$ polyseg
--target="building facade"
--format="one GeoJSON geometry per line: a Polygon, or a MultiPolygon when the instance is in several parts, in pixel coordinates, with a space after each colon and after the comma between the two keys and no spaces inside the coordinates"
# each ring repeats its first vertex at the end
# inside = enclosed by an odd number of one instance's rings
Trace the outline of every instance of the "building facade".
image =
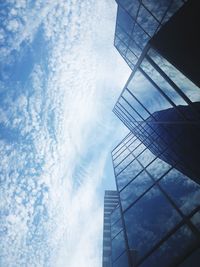
{"type": "Polygon", "coordinates": [[[130,132],[112,152],[112,157],[119,203],[112,211],[110,218],[110,230],[115,229],[115,235],[110,238],[110,255],[111,267],[198,267],[200,260],[200,171],[199,163],[200,155],[200,76],[199,70],[200,54],[199,50],[200,44],[197,36],[199,21],[200,2],[193,0],[117,0],[118,8],[114,45],[132,70],[131,74],[118,99],[113,111],[125,125],[129,128],[130,132]]]}
{"type": "Polygon", "coordinates": [[[118,0],[118,9],[115,36],[115,46],[121,55],[129,65],[133,71],[124,88],[113,110],[120,119],[157,157],[159,154],[161,159],[172,165],[176,164],[177,169],[200,184],[200,170],[199,166],[200,150],[200,94],[199,81],[200,73],[196,74],[197,65],[196,60],[200,54],[199,49],[196,48],[196,42],[199,43],[196,33],[190,23],[191,20],[195,26],[194,20],[197,16],[195,10],[199,10],[200,6],[199,1],[134,1],[122,1],[118,0]],[[191,66],[190,61],[195,63],[191,66]],[[187,38],[191,39],[186,43],[187,38]],[[183,22],[187,20],[187,24],[183,22]]]}
{"type": "Polygon", "coordinates": [[[104,200],[104,213],[103,232],[103,254],[102,256],[103,262],[102,266],[105,267],[110,267],[112,266],[111,253],[111,234],[112,236],[111,229],[111,214],[114,209],[115,209],[119,202],[118,192],[113,190],[107,190],[105,191],[104,200]]]}
{"type": "Polygon", "coordinates": [[[111,255],[117,251],[117,257],[112,258],[112,266],[117,267],[176,267],[199,267],[200,258],[200,186],[195,182],[161,159],[153,154],[131,131],[126,137],[112,152],[113,163],[116,180],[116,184],[119,195],[119,210],[121,214],[121,220],[120,227],[123,228],[122,234],[117,238],[116,243],[112,242],[111,255]]]}

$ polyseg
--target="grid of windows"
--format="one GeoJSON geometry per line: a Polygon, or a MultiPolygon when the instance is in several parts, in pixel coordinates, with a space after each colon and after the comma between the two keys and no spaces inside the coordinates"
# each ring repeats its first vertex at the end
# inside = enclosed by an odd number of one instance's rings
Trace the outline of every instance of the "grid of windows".
{"type": "Polygon", "coordinates": [[[103,246],[102,265],[104,267],[111,267],[111,247],[111,233],[112,235],[111,228],[111,214],[113,210],[115,210],[116,207],[119,201],[118,192],[116,191],[111,190],[107,190],[105,191],[104,202],[104,217],[103,236],[103,246]]]}
{"type": "Polygon", "coordinates": [[[163,24],[167,22],[170,18],[185,2],[181,0],[161,0],[159,1],[155,0],[151,1],[147,0],[117,0],[118,7],[117,16],[117,20],[114,45],[128,64],[132,70],[133,69],[142,53],[143,50],[152,36],[158,31],[163,24]]]}
{"type": "MultiPolygon", "coordinates": [[[[176,164],[176,168],[199,183],[200,171],[198,162],[200,143],[199,139],[200,127],[200,95],[199,88],[195,85],[163,58],[151,48],[144,56],[136,72],[132,73],[123,91],[114,108],[114,112],[134,134],[131,140],[134,146],[138,141],[136,137],[155,155],[160,155],[161,159],[172,165],[176,164]]],[[[123,164],[119,164],[125,155],[131,162],[131,157],[126,150],[120,149],[120,154],[114,162],[115,166],[118,165],[119,172],[123,168],[123,164]]],[[[138,150],[142,149],[141,145],[138,150]]]]}
{"type": "Polygon", "coordinates": [[[198,248],[200,244],[200,186],[172,166],[166,163],[152,153],[149,149],[145,149],[135,154],[134,152],[139,146],[134,147],[130,140],[136,140],[133,134],[129,133],[119,146],[114,149],[112,153],[117,186],[120,198],[120,205],[111,213],[112,237],[119,235],[117,239],[113,241],[117,251],[113,261],[125,252],[130,254],[134,249],[135,261],[134,266],[140,266],[144,267],[148,266],[178,266],[198,248]],[[127,156],[120,161],[123,162],[123,169],[119,174],[118,169],[119,163],[115,165],[115,162],[120,155],[118,152],[119,147],[121,151],[127,150],[132,157],[132,164],[127,156]],[[124,247],[126,243],[123,239],[123,235],[118,234],[124,229],[128,244],[124,247]],[[136,162],[140,168],[137,172],[135,170],[136,162]],[[120,206],[122,213],[122,219],[120,216],[120,206]],[[172,257],[166,257],[169,253],[172,257]],[[124,219],[124,227],[122,222],[124,219]]]}

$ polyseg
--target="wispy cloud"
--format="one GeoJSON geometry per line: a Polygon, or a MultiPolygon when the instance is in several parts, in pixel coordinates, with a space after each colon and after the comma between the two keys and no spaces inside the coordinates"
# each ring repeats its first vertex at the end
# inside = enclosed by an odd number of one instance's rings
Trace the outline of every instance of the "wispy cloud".
{"type": "Polygon", "coordinates": [[[2,130],[12,133],[10,139],[0,139],[0,158],[2,163],[1,177],[1,217],[0,234],[3,239],[0,250],[1,263],[3,267],[24,266],[51,266],[64,267],[83,266],[101,266],[102,200],[99,196],[99,191],[102,185],[106,160],[111,148],[120,137],[123,130],[111,110],[123,85],[128,77],[129,71],[114,49],[112,42],[114,32],[114,23],[115,5],[106,2],[96,3],[96,1],[50,1],[44,4],[43,1],[27,4],[23,1],[5,5],[6,18],[0,34],[0,41],[4,42],[1,60],[10,67],[2,70],[2,85],[1,90],[4,94],[1,98],[0,120],[2,124],[2,130]],[[37,48],[32,48],[38,29],[42,30],[44,39],[40,45],[46,46],[47,55],[35,60],[25,83],[17,81],[8,82],[17,59],[23,56],[24,43],[30,48],[30,53],[37,53],[37,48]]]}

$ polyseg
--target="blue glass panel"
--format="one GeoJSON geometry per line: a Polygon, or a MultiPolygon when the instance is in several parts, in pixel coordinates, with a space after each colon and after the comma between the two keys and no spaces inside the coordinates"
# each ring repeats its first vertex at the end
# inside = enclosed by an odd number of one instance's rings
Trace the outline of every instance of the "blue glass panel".
{"type": "Polygon", "coordinates": [[[180,9],[180,7],[185,3],[181,0],[173,0],[172,4],[169,9],[163,20],[163,23],[167,22],[174,14],[176,11],[180,9]]]}
{"type": "Polygon", "coordinates": [[[175,264],[177,259],[178,260],[185,256],[187,252],[195,242],[195,237],[187,226],[183,226],[174,233],[166,242],[161,245],[159,249],[154,252],[144,263],[139,266],[144,267],[151,267],[160,266],[164,267],[173,266],[178,266],[175,264]]]}
{"type": "Polygon", "coordinates": [[[138,138],[134,143],[129,146],[129,148],[132,152],[135,148],[136,150],[136,146],[137,148],[141,143],[141,142],[138,138]]]}
{"type": "MultiPolygon", "coordinates": [[[[149,117],[150,115],[139,102],[135,99],[134,98],[126,89],[123,94],[123,96],[127,99],[128,99],[129,102],[133,107],[140,115],[143,119],[145,119],[149,117]]],[[[128,88],[131,92],[133,89],[134,84],[135,80],[133,76],[133,79],[129,82],[128,87],[128,88]]],[[[142,121],[142,120],[137,114],[138,118],[138,121],[142,121]]],[[[137,82],[135,85],[137,86],[137,82]]],[[[134,96],[134,93],[133,94],[134,96]]]]}
{"type": "Polygon", "coordinates": [[[132,154],[131,155],[131,151],[130,154],[125,158],[124,159],[116,168],[115,166],[115,171],[118,176],[118,173],[124,169],[134,158],[132,154]]]}
{"type": "Polygon", "coordinates": [[[122,229],[122,223],[120,218],[117,222],[112,225],[111,230],[111,234],[112,240],[122,229]]]}
{"type": "Polygon", "coordinates": [[[158,158],[150,164],[147,168],[147,170],[151,175],[153,178],[157,180],[158,179],[168,171],[171,167],[170,165],[161,160],[161,159],[158,158]]]}
{"type": "Polygon", "coordinates": [[[176,203],[181,210],[186,214],[188,214],[195,208],[200,205],[200,186],[184,175],[175,169],[172,169],[160,182],[161,186],[176,203]]]}
{"type": "Polygon", "coordinates": [[[141,49],[145,49],[144,48],[149,40],[150,38],[138,24],[136,23],[134,28],[133,35],[132,33],[133,38],[138,45],[141,49]]]}
{"type": "Polygon", "coordinates": [[[138,156],[138,159],[143,166],[145,167],[152,161],[157,157],[148,149],[146,149],[142,154],[138,156]]]}
{"type": "Polygon", "coordinates": [[[118,25],[116,25],[116,31],[115,42],[115,46],[117,41],[116,37],[117,38],[124,43],[125,46],[128,46],[130,38],[128,34],[118,25]]]}
{"type": "Polygon", "coordinates": [[[112,225],[118,220],[119,220],[120,217],[121,219],[120,207],[118,207],[120,206],[116,207],[113,211],[110,216],[111,223],[112,225]]]}
{"type": "Polygon", "coordinates": [[[146,146],[142,143],[131,153],[133,153],[136,158],[140,153],[146,149],[146,146]]]}
{"type": "Polygon", "coordinates": [[[150,0],[152,1],[146,0],[142,0],[142,1],[146,7],[150,10],[159,21],[161,21],[164,15],[164,14],[169,6],[169,5],[171,2],[171,0],[150,0]]]}
{"type": "Polygon", "coordinates": [[[139,6],[139,1],[137,0],[118,0],[118,3],[126,9],[133,18],[137,18],[136,17],[139,6]]]}
{"type": "Polygon", "coordinates": [[[118,165],[129,153],[130,155],[130,151],[127,149],[125,149],[124,152],[119,155],[114,161],[114,166],[118,165]]]}
{"type": "Polygon", "coordinates": [[[146,172],[147,171],[142,171],[133,181],[120,192],[120,197],[122,205],[123,210],[124,210],[139,197],[153,184],[153,182],[152,180],[146,172]]]}
{"type": "Polygon", "coordinates": [[[192,223],[200,230],[200,212],[199,210],[196,214],[195,212],[195,216],[194,214],[193,217],[191,219],[192,223]]]}
{"type": "Polygon", "coordinates": [[[144,256],[149,250],[167,234],[181,219],[179,215],[156,186],[155,186],[149,191],[140,199],[129,209],[124,213],[124,216],[129,244],[131,248],[135,248],[138,252],[138,257],[140,258],[144,256]]]}
{"type": "Polygon", "coordinates": [[[129,49],[139,58],[142,52],[141,48],[134,42],[136,41],[131,40],[129,45],[129,49]]]}
{"type": "Polygon", "coordinates": [[[129,115],[132,119],[132,121],[140,121],[141,119],[138,114],[134,111],[135,107],[134,106],[134,110],[132,107],[133,107],[133,103],[132,102],[133,98],[126,90],[123,94],[123,97],[126,99],[120,98],[119,102],[123,107],[129,114],[128,117],[129,115]]]}
{"type": "Polygon", "coordinates": [[[158,22],[150,13],[147,9],[142,6],[141,5],[139,12],[137,20],[138,24],[152,37],[157,29],[159,25],[158,22]]]}
{"type": "Polygon", "coordinates": [[[112,267],[129,267],[128,258],[127,252],[125,252],[113,263],[112,267]]]}
{"type": "Polygon", "coordinates": [[[112,261],[115,261],[125,250],[126,249],[125,244],[123,232],[122,230],[112,241],[112,261]]]}
{"type": "Polygon", "coordinates": [[[127,47],[126,46],[119,38],[115,37],[115,46],[120,53],[124,55],[126,53],[127,47]]]}
{"type": "Polygon", "coordinates": [[[134,21],[133,20],[125,10],[119,6],[118,7],[117,22],[120,26],[121,27],[129,34],[131,34],[134,24],[134,21]]]}
{"type": "Polygon", "coordinates": [[[132,52],[132,51],[128,49],[126,55],[126,57],[131,63],[135,65],[136,64],[138,59],[137,58],[132,52]]]}
{"type": "Polygon", "coordinates": [[[157,85],[176,105],[187,105],[187,104],[184,100],[167,82],[159,73],[159,72],[155,70],[153,66],[145,59],[144,59],[141,65],[141,67],[145,72],[157,85]]]}
{"type": "Polygon", "coordinates": [[[154,61],[165,73],[183,92],[192,102],[200,101],[200,95],[199,88],[194,84],[186,77],[171,64],[156,52],[155,50],[151,49],[148,54],[150,55],[150,56],[154,61]]]}
{"type": "Polygon", "coordinates": [[[148,109],[150,113],[152,113],[165,109],[173,107],[170,104],[161,94],[151,83],[151,82],[146,79],[139,71],[137,71],[130,82],[129,81],[128,87],[130,90],[139,101],[148,109]]]}
{"type": "Polygon", "coordinates": [[[142,169],[142,167],[141,166],[135,159],[127,168],[116,177],[117,181],[117,183],[120,191],[129,181],[131,181],[142,169]]]}

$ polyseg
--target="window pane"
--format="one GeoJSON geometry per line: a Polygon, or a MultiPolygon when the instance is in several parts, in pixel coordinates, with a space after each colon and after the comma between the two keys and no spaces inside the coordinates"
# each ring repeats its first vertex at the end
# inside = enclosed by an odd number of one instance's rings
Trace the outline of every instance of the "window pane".
{"type": "Polygon", "coordinates": [[[156,186],[155,186],[149,191],[140,199],[129,209],[125,212],[124,217],[127,231],[128,239],[130,247],[135,248],[138,252],[138,257],[141,258],[147,252],[170,230],[178,223],[181,219],[179,215],[156,186]]]}
{"type": "Polygon", "coordinates": [[[116,207],[113,211],[110,216],[111,223],[112,225],[118,220],[119,220],[120,217],[121,219],[120,207],[118,207],[120,206],[116,207]]]}
{"type": "Polygon", "coordinates": [[[133,27],[134,23],[133,19],[129,16],[128,12],[127,12],[119,6],[118,5],[118,9],[117,20],[120,26],[121,27],[129,34],[131,34],[133,27]]]}
{"type": "Polygon", "coordinates": [[[176,105],[187,105],[187,104],[184,100],[167,82],[159,73],[160,72],[156,71],[154,67],[145,59],[144,59],[141,65],[142,68],[145,72],[157,85],[176,105]]]}
{"type": "Polygon", "coordinates": [[[115,169],[115,171],[117,175],[131,162],[134,158],[130,151],[129,150],[129,155],[125,158],[124,159],[115,169]]]}
{"type": "Polygon", "coordinates": [[[124,210],[140,196],[153,184],[153,181],[145,171],[142,171],[131,183],[120,192],[120,197],[123,209],[124,210]]]}
{"type": "Polygon", "coordinates": [[[113,239],[122,229],[122,223],[120,218],[117,222],[112,225],[111,230],[111,235],[113,239]]]}
{"type": "Polygon", "coordinates": [[[128,87],[133,94],[149,111],[152,115],[155,112],[172,107],[170,104],[161,94],[138,70],[129,84],[128,87]]]}
{"type": "Polygon", "coordinates": [[[151,174],[153,178],[157,180],[158,179],[168,171],[171,167],[170,165],[161,160],[161,159],[158,158],[154,161],[147,167],[147,171],[151,174]]]}
{"type": "Polygon", "coordinates": [[[155,62],[166,74],[183,92],[192,102],[200,101],[200,89],[194,84],[186,77],[171,64],[157,53],[155,50],[151,49],[149,52],[150,57],[155,61],[155,62]]]}
{"type": "Polygon", "coordinates": [[[194,214],[193,217],[191,219],[192,223],[200,230],[200,212],[199,210],[196,214],[195,212],[195,216],[194,214]]]}
{"type": "Polygon", "coordinates": [[[178,171],[174,169],[172,169],[160,182],[160,183],[162,187],[176,203],[181,210],[186,214],[188,214],[195,208],[200,205],[200,186],[184,175],[178,171]]]}
{"type": "Polygon", "coordinates": [[[112,266],[115,267],[129,267],[128,258],[127,252],[124,253],[114,262],[112,266]]]}
{"type": "Polygon", "coordinates": [[[146,8],[145,8],[141,5],[138,16],[137,21],[140,26],[152,37],[157,29],[159,25],[157,21],[155,19],[146,8]]]}
{"type": "Polygon", "coordinates": [[[160,22],[162,18],[169,5],[171,2],[171,0],[150,0],[152,1],[146,0],[144,0],[142,1],[147,8],[148,8],[154,15],[160,22]]]}
{"type": "Polygon", "coordinates": [[[141,267],[158,266],[166,267],[171,266],[175,266],[175,264],[176,260],[181,259],[193,245],[195,241],[195,237],[187,226],[183,226],[178,230],[157,250],[142,264],[140,265],[141,267]]]}
{"type": "Polygon", "coordinates": [[[117,179],[117,183],[120,191],[129,181],[131,181],[141,170],[142,172],[142,168],[140,164],[135,160],[125,169],[125,170],[116,177],[117,179]]]}
{"type": "Polygon", "coordinates": [[[112,261],[115,261],[117,258],[118,257],[123,253],[124,250],[125,252],[125,244],[123,232],[122,230],[112,241],[112,261]]]}
{"type": "Polygon", "coordinates": [[[146,45],[150,38],[138,24],[136,23],[134,28],[133,35],[134,40],[138,45],[141,49],[145,49],[144,48],[146,45]]]}
{"type": "Polygon", "coordinates": [[[145,167],[152,161],[157,157],[148,149],[146,149],[142,154],[138,156],[138,159],[143,166],[145,167]]]}

